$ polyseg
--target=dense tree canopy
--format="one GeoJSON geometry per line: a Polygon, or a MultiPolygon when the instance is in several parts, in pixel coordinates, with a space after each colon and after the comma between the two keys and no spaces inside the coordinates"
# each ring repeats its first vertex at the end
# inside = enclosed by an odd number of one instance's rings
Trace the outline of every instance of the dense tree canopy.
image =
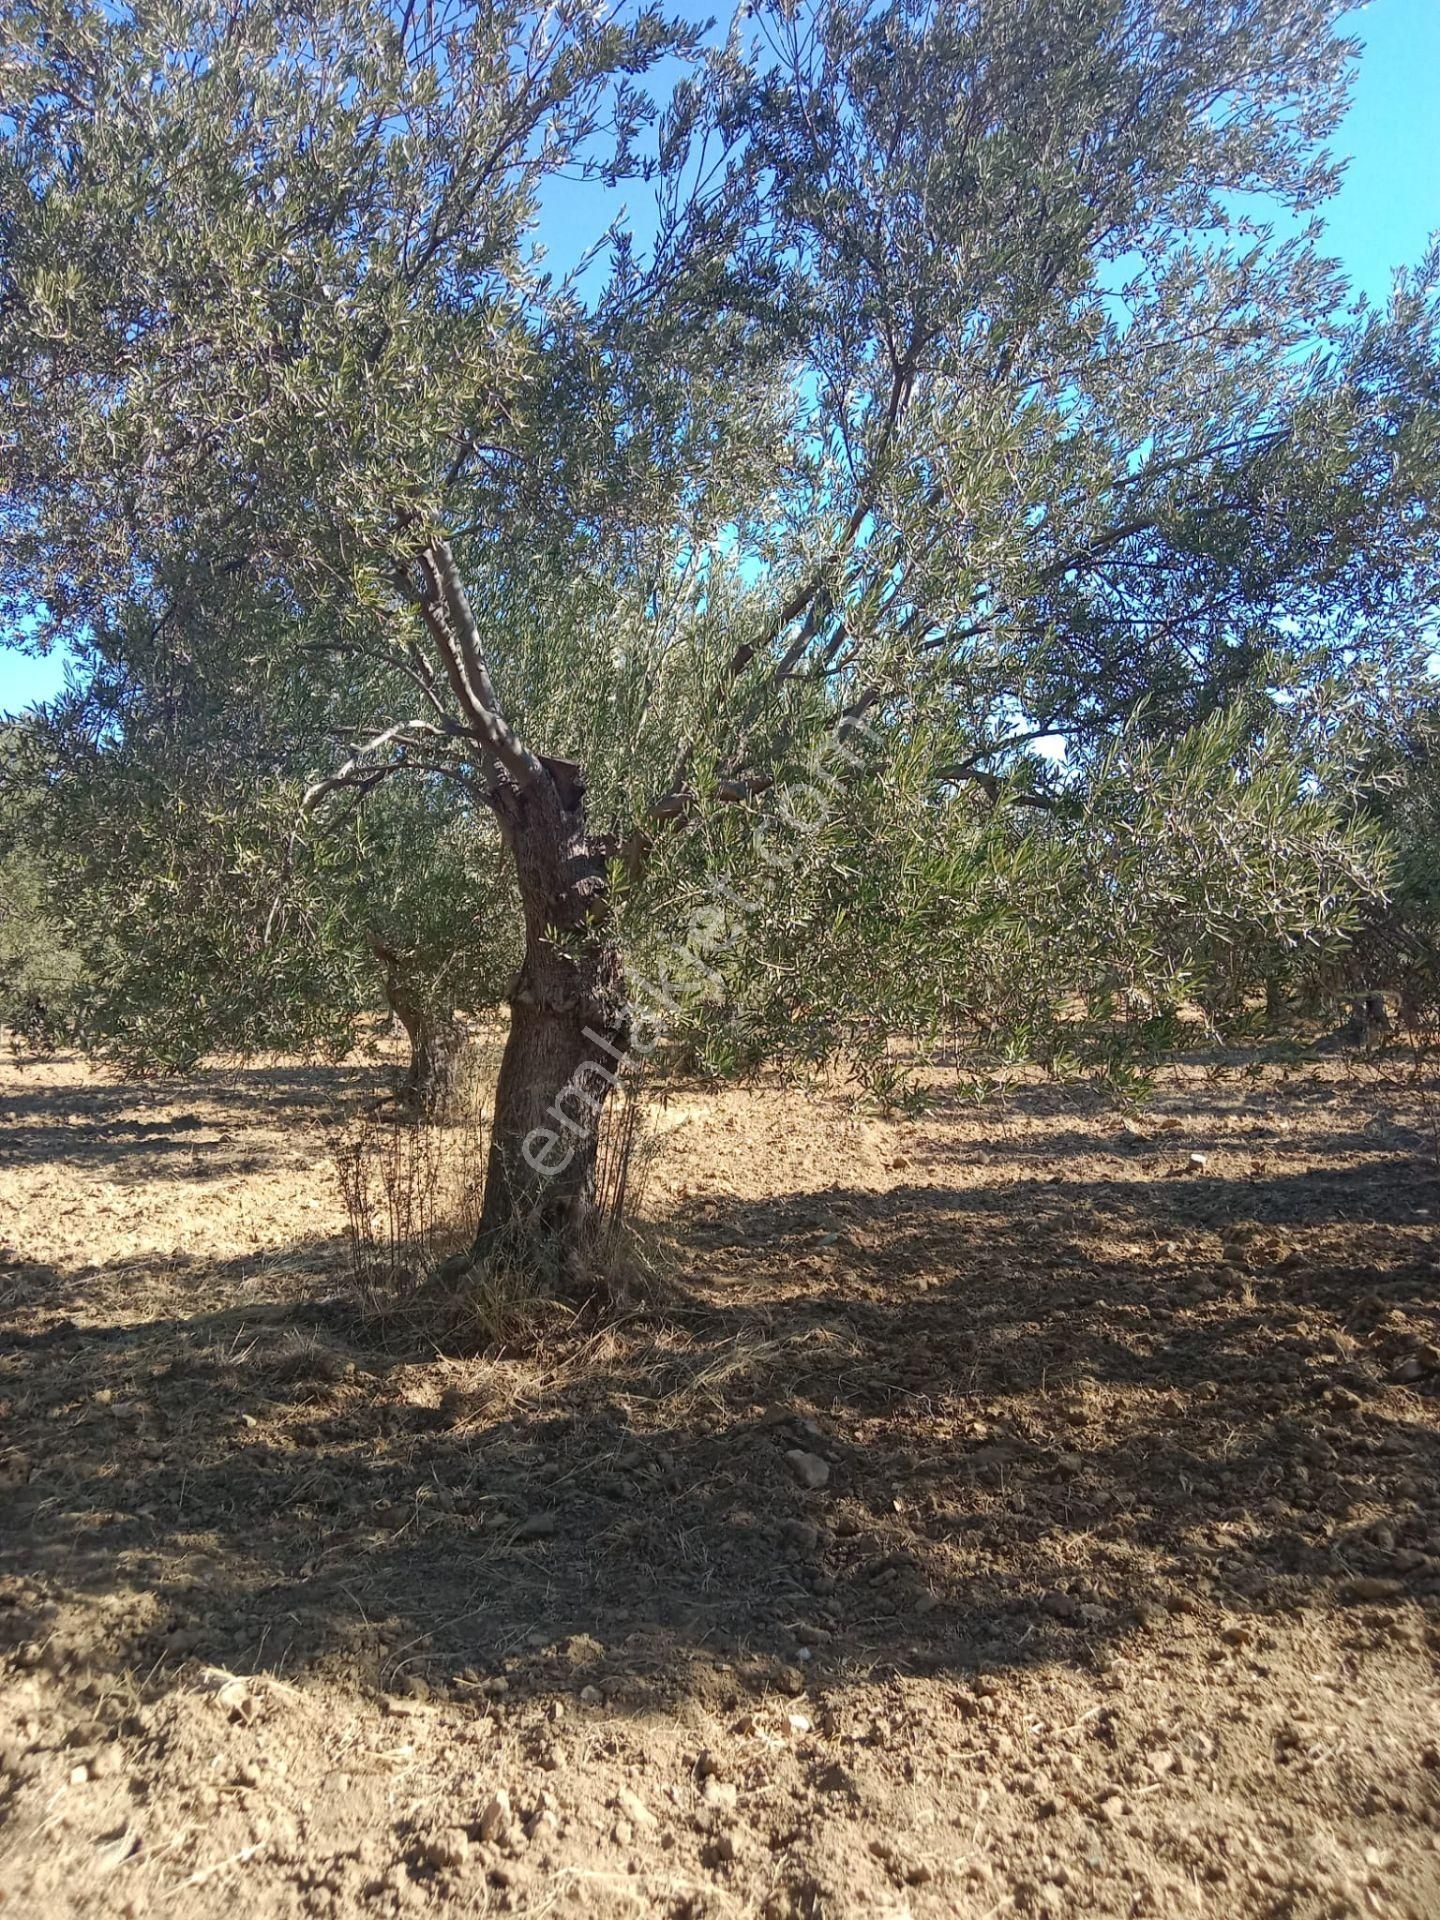
{"type": "Polygon", "coordinates": [[[303,707],[298,739],[340,741],[308,799],[314,816],[404,777],[433,788],[459,770],[506,845],[524,928],[482,1232],[573,1237],[587,1210],[593,1113],[649,1014],[633,985],[682,952],[699,987],[658,997],[728,1059],[753,1058],[797,1034],[813,1053],[969,1002],[1024,1010],[1112,975],[1177,984],[1243,934],[1290,944],[1342,932],[1385,876],[1372,826],[1324,800],[1302,692],[1363,653],[1406,675],[1436,604],[1437,283],[1433,261],[1402,282],[1383,314],[1351,304],[1310,218],[1328,193],[1350,57],[1333,0],[833,0],[745,7],[724,36],[641,8],[163,2],[148,8],[7,0],[0,105],[0,437],[6,468],[0,610],[14,628],[151,688],[200,643],[213,698],[274,727],[303,707]],[[653,236],[616,221],[570,280],[548,273],[535,231],[546,198],[624,180],[653,210],[653,236]]]}
{"type": "Polygon", "coordinates": [[[389,1008],[412,1041],[405,1094],[440,1099],[461,1038],[455,1014],[496,1005],[517,957],[513,905],[493,826],[485,833],[462,775],[390,785],[370,797],[358,792],[325,820],[302,804],[337,741],[329,698],[311,699],[309,682],[275,676],[235,688],[214,671],[228,656],[214,629],[163,645],[145,628],[80,655],[65,693],[14,730],[7,779],[24,819],[16,844],[43,876],[48,919],[83,965],[82,1032],[90,1047],[132,1070],[189,1067],[207,1050],[279,1048],[344,1052],[376,1009],[389,1008]]]}

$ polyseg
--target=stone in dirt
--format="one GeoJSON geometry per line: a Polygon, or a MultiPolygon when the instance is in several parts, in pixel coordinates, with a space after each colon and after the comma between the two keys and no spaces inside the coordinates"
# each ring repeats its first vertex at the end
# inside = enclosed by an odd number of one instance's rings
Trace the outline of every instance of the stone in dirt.
{"type": "Polygon", "coordinates": [[[613,1806],[635,1826],[642,1828],[653,1828],[658,1824],[657,1817],[639,1796],[630,1789],[622,1786],[614,1797],[613,1806]]]}
{"type": "Polygon", "coordinates": [[[141,1842],[139,1832],[127,1824],[102,1836],[97,1846],[96,1861],[104,1872],[114,1871],[139,1850],[141,1842]]]}
{"type": "Polygon", "coordinates": [[[831,1470],[827,1462],[818,1456],[803,1449],[796,1448],[787,1451],[785,1459],[794,1477],[800,1485],[808,1490],[821,1490],[829,1484],[831,1470]]]}
{"type": "Polygon", "coordinates": [[[481,1811],[478,1822],[479,1836],[483,1842],[492,1842],[504,1838],[511,1826],[512,1812],[509,1792],[503,1788],[496,1791],[485,1804],[481,1811]]]}
{"type": "Polygon", "coordinates": [[[258,1710],[258,1701],[241,1680],[235,1679],[226,1683],[216,1696],[218,1705],[228,1714],[232,1721],[248,1723],[255,1718],[258,1710]]]}
{"type": "Polygon", "coordinates": [[[1401,1598],[1405,1591],[1404,1583],[1399,1579],[1375,1576],[1362,1576],[1348,1580],[1341,1585],[1340,1592],[1342,1598],[1350,1601],[1375,1602],[1401,1598]]]}
{"type": "Polygon", "coordinates": [[[469,1837],[459,1828],[428,1837],[421,1845],[421,1857],[425,1864],[436,1871],[457,1870],[465,1865],[469,1856],[469,1837]]]}

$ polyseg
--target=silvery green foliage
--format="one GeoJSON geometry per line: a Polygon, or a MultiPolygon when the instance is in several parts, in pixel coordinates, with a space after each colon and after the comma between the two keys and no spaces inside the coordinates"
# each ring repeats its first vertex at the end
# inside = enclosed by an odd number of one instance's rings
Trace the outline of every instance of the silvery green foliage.
{"type": "Polygon", "coordinates": [[[1277,239],[1247,208],[1311,215],[1325,200],[1350,54],[1334,0],[951,0],[758,5],[709,40],[649,9],[243,4],[129,7],[0,0],[7,44],[0,117],[0,428],[7,466],[0,586],[11,620],[80,648],[102,679],[121,633],[204,635],[216,699],[306,715],[294,739],[333,744],[327,805],[404,772],[428,794],[456,768],[505,775],[473,737],[413,596],[425,556],[452,554],[505,725],[528,752],[578,762],[636,966],[651,971],[725,891],[744,902],[706,931],[725,1014],[684,1014],[729,1061],[785,1048],[870,1050],[885,1027],[932,1029],[962,1009],[1037,1037],[1065,996],[1113,976],[1183,986],[1225,945],[1335,939],[1384,877],[1374,833],[1340,820],[1277,749],[1275,689],[1408,644],[1437,599],[1435,266],[1404,280],[1385,314],[1350,305],[1313,222],[1277,239]],[[533,243],[540,194],[585,174],[654,198],[655,240],[642,247],[620,222],[582,279],[555,281],[533,243]],[[782,796],[847,735],[857,746],[810,828],[784,817],[782,796]],[[757,851],[757,825],[795,853],[786,864],[757,851]]]}
{"type": "Polygon", "coordinates": [[[407,1007],[439,1026],[458,1007],[481,1008],[498,998],[516,955],[514,911],[496,837],[460,782],[448,779],[392,785],[320,826],[300,805],[316,757],[326,752],[325,706],[303,701],[304,684],[282,679],[239,695],[212,680],[215,634],[159,635],[142,627],[90,650],[66,693],[17,726],[10,778],[26,804],[25,852],[44,877],[46,917],[85,964],[77,1025],[87,1047],[133,1071],[188,1067],[205,1052],[277,1049],[343,1053],[386,1011],[386,980],[399,982],[407,1007]]]}
{"type": "Polygon", "coordinates": [[[1118,1014],[1129,1017],[1121,1049],[1175,1044],[1172,1014],[1193,997],[1209,1005],[1222,989],[1254,995],[1275,967],[1300,972],[1334,953],[1382,902],[1393,858],[1381,823],[1321,791],[1291,729],[1266,720],[1258,699],[1219,711],[1180,734],[1157,739],[1141,717],[1058,789],[1044,770],[1051,805],[993,804],[967,784],[936,790],[932,742],[922,733],[903,743],[892,730],[860,743],[873,777],[857,779],[828,752],[791,766],[769,806],[711,806],[623,898],[638,990],[697,1065],[716,1072],[842,1056],[880,1091],[898,1094],[921,1047],[960,1040],[1003,1055],[1112,1068],[1118,1014]]]}
{"type": "Polygon", "coordinates": [[[59,917],[51,910],[48,872],[36,839],[34,794],[17,773],[22,754],[18,726],[12,723],[0,730],[0,1021],[16,1047],[45,1050],[61,1043],[72,1034],[83,1003],[86,983],[81,955],[67,942],[59,917]]]}
{"type": "Polygon", "coordinates": [[[1363,821],[1388,836],[1394,859],[1385,897],[1372,902],[1340,964],[1318,969],[1299,956],[1296,963],[1276,969],[1281,987],[1309,1004],[1389,988],[1396,995],[1392,1007],[1412,1034],[1440,1028],[1440,872],[1434,855],[1440,826],[1440,679],[1436,672],[1433,629],[1417,632],[1408,658],[1357,658],[1343,675],[1319,676],[1305,686],[1286,714],[1286,724],[1297,736],[1324,742],[1316,782],[1363,821]]]}

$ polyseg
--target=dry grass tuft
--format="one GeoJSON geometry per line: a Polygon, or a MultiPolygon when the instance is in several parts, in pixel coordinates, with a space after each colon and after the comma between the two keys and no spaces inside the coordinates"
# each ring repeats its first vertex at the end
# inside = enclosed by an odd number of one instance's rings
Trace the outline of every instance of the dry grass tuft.
{"type": "Polygon", "coordinates": [[[278,1384],[297,1384],[305,1382],[334,1383],[345,1377],[348,1357],[314,1335],[297,1327],[282,1333],[279,1339],[263,1347],[257,1357],[271,1379],[278,1384]]]}
{"type": "Polygon", "coordinates": [[[481,1265],[466,1264],[480,1224],[490,1125],[478,1089],[472,1089],[442,1118],[398,1117],[393,1110],[370,1110],[352,1119],[330,1140],[330,1155],[346,1217],[351,1281],[368,1309],[422,1317],[427,1330],[456,1351],[534,1351],[556,1339],[568,1340],[581,1310],[598,1302],[620,1312],[654,1291],[670,1268],[668,1245],[641,1215],[660,1140],[647,1102],[635,1088],[620,1088],[606,1106],[597,1144],[593,1230],[568,1270],[547,1271],[523,1232],[509,1245],[491,1247],[481,1265]]]}
{"type": "Polygon", "coordinates": [[[346,1215],[352,1281],[365,1299],[376,1304],[414,1297],[445,1262],[473,1240],[479,1224],[488,1140],[487,1114],[478,1088],[471,1085],[443,1118],[407,1117],[390,1110],[365,1112],[350,1121],[330,1140],[330,1154],[346,1215]]]}
{"type": "Polygon", "coordinates": [[[643,1216],[644,1201],[660,1143],[648,1105],[636,1087],[622,1087],[612,1096],[602,1116],[597,1144],[594,1210],[590,1232],[579,1254],[567,1254],[565,1269],[537,1264],[535,1246],[518,1230],[511,1243],[490,1248],[482,1264],[464,1270],[454,1294],[451,1330],[474,1349],[505,1348],[533,1352],[557,1336],[569,1336],[582,1312],[599,1302],[614,1316],[654,1290],[670,1268],[669,1244],[643,1216]]]}

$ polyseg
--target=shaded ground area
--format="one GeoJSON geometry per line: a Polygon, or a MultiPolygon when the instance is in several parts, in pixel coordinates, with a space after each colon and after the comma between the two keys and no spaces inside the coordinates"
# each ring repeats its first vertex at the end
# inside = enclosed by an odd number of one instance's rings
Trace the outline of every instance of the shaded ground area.
{"type": "Polygon", "coordinates": [[[930,1117],[890,1124],[863,1117],[835,1091],[689,1095],[666,1106],[652,1208],[673,1245],[669,1277],[617,1324],[558,1324],[526,1355],[465,1357],[366,1315],[353,1293],[323,1125],[372,1089],[364,1073],[269,1069],[140,1091],[98,1083],[65,1061],[7,1072],[0,1155],[0,1888],[15,1913],[360,1914],[434,1910],[732,1915],[1430,1915],[1440,1909],[1440,1493],[1440,1198],[1425,1129],[1383,1068],[1186,1065],[1138,1122],[1033,1081],[980,1108],[945,1086],[930,1117]]]}

